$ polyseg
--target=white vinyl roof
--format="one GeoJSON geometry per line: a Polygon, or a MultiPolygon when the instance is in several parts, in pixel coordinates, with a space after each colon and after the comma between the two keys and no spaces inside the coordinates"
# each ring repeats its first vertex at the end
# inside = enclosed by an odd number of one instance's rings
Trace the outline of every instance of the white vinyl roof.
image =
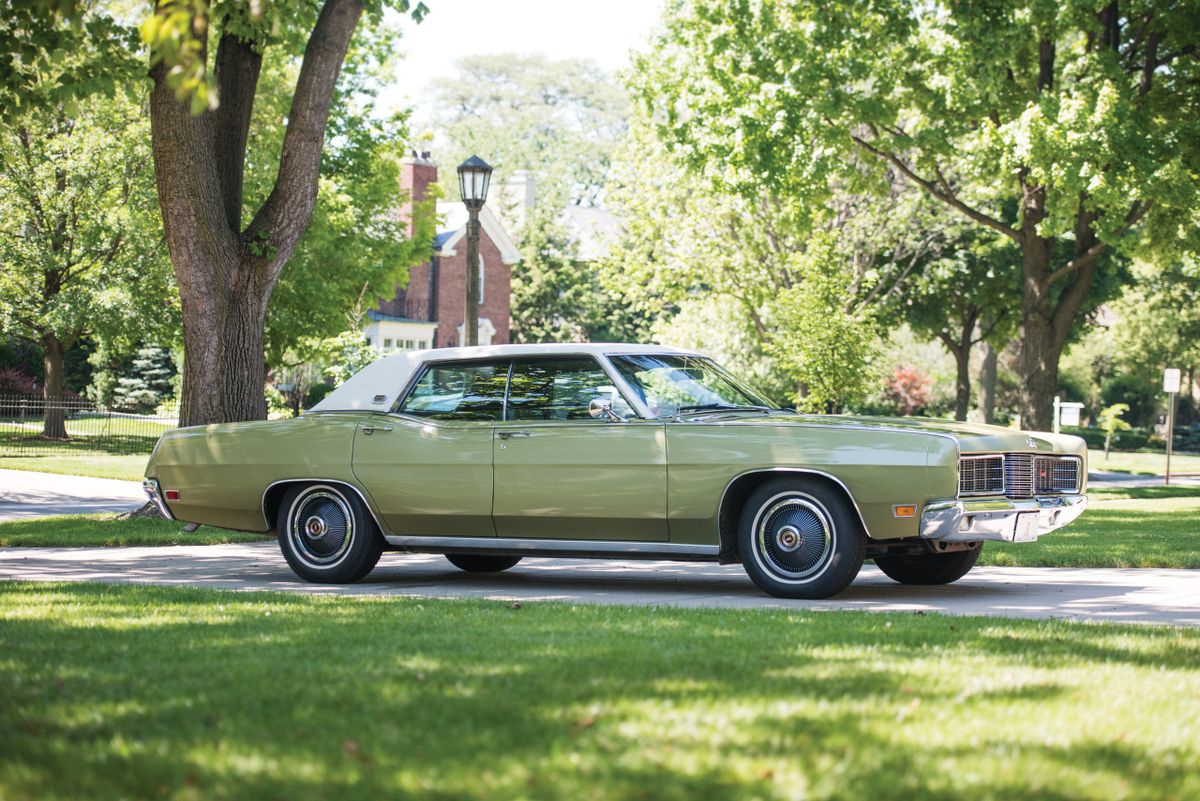
{"type": "Polygon", "coordinates": [[[343,411],[389,411],[413,374],[425,362],[472,359],[512,358],[545,355],[691,354],[692,352],[670,347],[652,345],[605,343],[551,343],[546,344],[502,345],[431,349],[405,352],[379,359],[361,370],[324,398],[309,411],[316,412],[343,411]]]}

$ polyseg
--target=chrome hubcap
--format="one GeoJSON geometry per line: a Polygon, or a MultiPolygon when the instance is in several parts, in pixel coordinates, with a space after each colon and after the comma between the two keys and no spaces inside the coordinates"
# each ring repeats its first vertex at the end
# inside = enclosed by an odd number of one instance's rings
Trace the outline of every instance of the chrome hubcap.
{"type": "Polygon", "coordinates": [[[790,494],[773,499],[761,510],[756,521],[755,535],[756,545],[755,558],[761,566],[779,580],[794,583],[810,580],[824,571],[832,554],[836,532],[826,509],[812,497],[800,494],[790,494]]]}
{"type": "Polygon", "coordinates": [[[306,522],[305,527],[305,532],[310,539],[319,539],[325,536],[329,529],[329,525],[323,518],[316,516],[310,516],[306,522]]]}
{"type": "Polygon", "coordinates": [[[288,515],[288,538],[294,553],[302,560],[313,567],[329,567],[341,561],[348,552],[354,536],[353,516],[347,501],[338,493],[328,488],[314,487],[302,493],[294,502],[288,515]]]}

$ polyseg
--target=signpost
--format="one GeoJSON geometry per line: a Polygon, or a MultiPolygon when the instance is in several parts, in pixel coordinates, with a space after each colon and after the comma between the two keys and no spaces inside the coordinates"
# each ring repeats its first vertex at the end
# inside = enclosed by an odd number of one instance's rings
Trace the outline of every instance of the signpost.
{"type": "Polygon", "coordinates": [[[1053,433],[1060,433],[1060,425],[1077,426],[1080,424],[1080,414],[1085,404],[1078,402],[1062,402],[1056,395],[1053,400],[1054,411],[1053,420],[1053,433]]]}
{"type": "Polygon", "coordinates": [[[1169,486],[1170,480],[1170,464],[1173,447],[1173,428],[1176,394],[1180,391],[1181,379],[1181,370],[1177,368],[1168,368],[1164,370],[1163,385],[1163,391],[1167,392],[1169,397],[1168,406],[1166,440],[1166,461],[1165,484],[1169,486]]]}

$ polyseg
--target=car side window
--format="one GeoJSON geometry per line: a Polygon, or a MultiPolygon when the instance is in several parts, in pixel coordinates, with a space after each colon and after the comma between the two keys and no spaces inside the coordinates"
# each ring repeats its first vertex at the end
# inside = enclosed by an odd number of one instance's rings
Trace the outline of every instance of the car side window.
{"type": "Polygon", "coordinates": [[[508,373],[508,361],[492,363],[466,362],[433,364],[426,367],[399,409],[403,414],[445,421],[496,421],[502,419],[504,399],[508,373]]]}
{"type": "Polygon", "coordinates": [[[589,407],[592,401],[598,399],[611,401],[613,411],[625,417],[634,416],[634,411],[621,396],[609,377],[595,360],[587,357],[519,360],[513,364],[507,407],[507,420],[593,420],[589,407]]]}

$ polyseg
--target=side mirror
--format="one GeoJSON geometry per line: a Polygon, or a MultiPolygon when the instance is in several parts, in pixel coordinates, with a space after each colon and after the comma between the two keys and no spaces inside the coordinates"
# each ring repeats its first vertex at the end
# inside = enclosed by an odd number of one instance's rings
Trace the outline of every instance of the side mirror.
{"type": "Polygon", "coordinates": [[[629,420],[613,411],[611,400],[601,399],[593,399],[589,404],[589,413],[592,418],[598,419],[602,418],[614,422],[626,422],[629,420]]]}

